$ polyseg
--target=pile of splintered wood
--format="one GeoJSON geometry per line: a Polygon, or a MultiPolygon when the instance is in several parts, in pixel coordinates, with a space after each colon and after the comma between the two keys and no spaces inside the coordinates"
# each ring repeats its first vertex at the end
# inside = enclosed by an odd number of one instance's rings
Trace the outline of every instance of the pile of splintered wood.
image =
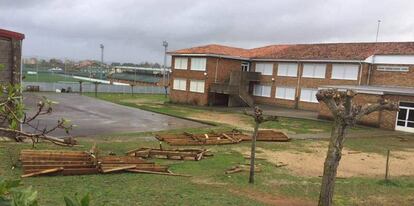
{"type": "Polygon", "coordinates": [[[146,159],[151,158],[160,158],[176,160],[193,160],[198,161],[202,159],[207,156],[213,156],[205,149],[167,149],[159,148],[161,149],[147,148],[138,148],[140,149],[135,149],[128,152],[127,151],[127,155],[146,159]]]}
{"type": "MultiPolygon", "coordinates": [[[[259,130],[258,133],[257,137],[257,141],[270,141],[283,142],[290,141],[290,138],[284,133],[279,131],[271,130],[259,130]]],[[[251,141],[251,138],[250,139],[251,141]]]]}
{"type": "MultiPolygon", "coordinates": [[[[170,145],[175,146],[200,145],[211,145],[232,144],[236,144],[242,141],[251,141],[252,137],[252,134],[247,135],[237,130],[232,130],[234,131],[220,133],[212,132],[204,134],[193,134],[186,132],[179,134],[157,134],[155,137],[160,141],[166,142],[170,145]]],[[[276,141],[278,142],[291,141],[285,133],[279,131],[269,130],[259,130],[257,138],[257,141],[276,141]]]]}
{"type": "Polygon", "coordinates": [[[240,142],[244,139],[248,138],[247,136],[238,131],[230,131],[232,132],[218,133],[213,132],[204,134],[193,134],[186,132],[179,134],[157,134],[156,137],[158,140],[167,142],[170,145],[176,146],[199,145],[212,145],[231,144],[235,144],[240,142]]]}
{"type": "Polygon", "coordinates": [[[125,171],[128,172],[143,173],[156,174],[177,175],[170,172],[167,166],[158,165],[153,162],[149,162],[140,158],[129,156],[107,156],[97,157],[93,154],[87,152],[79,151],[46,150],[22,150],[20,154],[20,160],[22,164],[23,172],[22,177],[29,177],[49,174],[50,175],[80,175],[93,174],[117,172],[125,171]]]}

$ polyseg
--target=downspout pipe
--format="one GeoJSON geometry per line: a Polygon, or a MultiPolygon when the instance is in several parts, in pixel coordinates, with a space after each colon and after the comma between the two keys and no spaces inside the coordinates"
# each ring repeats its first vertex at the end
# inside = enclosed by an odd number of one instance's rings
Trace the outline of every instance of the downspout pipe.
{"type": "Polygon", "coordinates": [[[297,85],[295,95],[295,104],[294,108],[297,109],[298,109],[299,105],[299,91],[300,87],[301,79],[302,74],[303,66],[299,60],[297,60],[297,66],[298,64],[297,72],[297,76],[298,80],[297,81],[297,85]]]}
{"type": "Polygon", "coordinates": [[[359,62],[360,66],[360,71],[358,72],[360,72],[359,76],[359,80],[358,84],[361,85],[362,77],[363,70],[363,66],[362,62],[359,62]]]}
{"type": "Polygon", "coordinates": [[[218,69],[219,61],[221,57],[218,57],[216,61],[215,73],[214,82],[217,83],[218,73],[218,69]]]}
{"type": "Polygon", "coordinates": [[[369,68],[368,74],[367,85],[370,85],[371,75],[371,71],[372,73],[371,69],[372,71],[375,61],[375,55],[373,55],[372,58],[371,64],[369,68]]]}

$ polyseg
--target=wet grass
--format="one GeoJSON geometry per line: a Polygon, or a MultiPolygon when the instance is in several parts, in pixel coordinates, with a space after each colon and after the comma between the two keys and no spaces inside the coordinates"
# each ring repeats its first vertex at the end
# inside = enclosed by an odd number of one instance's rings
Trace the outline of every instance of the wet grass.
{"type": "MultiPolygon", "coordinates": [[[[39,193],[40,205],[62,205],[64,196],[72,196],[76,193],[81,194],[91,193],[92,199],[92,205],[264,205],[264,203],[234,191],[248,191],[259,197],[264,196],[301,199],[316,202],[318,196],[321,178],[317,177],[304,177],[292,175],[289,170],[283,167],[278,167],[264,160],[257,160],[257,162],[262,171],[256,174],[256,182],[254,186],[248,184],[248,173],[225,174],[224,171],[238,164],[247,164],[248,162],[243,155],[232,149],[239,147],[250,147],[250,142],[235,145],[209,146],[214,155],[199,162],[189,161],[155,160],[156,162],[170,166],[170,170],[176,173],[191,175],[193,177],[174,177],[154,175],[122,173],[118,174],[75,176],[36,177],[23,179],[24,186],[33,186],[39,193]]],[[[392,177],[391,182],[384,182],[381,177],[355,177],[337,180],[335,195],[335,205],[410,205],[414,199],[414,177],[392,177]]],[[[129,150],[140,147],[158,147],[158,140],[147,138],[145,134],[131,133],[132,134],[108,135],[101,139],[87,138],[79,140],[82,146],[67,149],[72,150],[88,150],[95,142],[102,155],[113,153],[120,155],[129,150]]],[[[18,178],[21,173],[20,167],[11,170],[12,162],[17,162],[18,153],[21,149],[30,148],[30,144],[0,143],[0,175],[9,178],[18,178]]],[[[287,143],[274,143],[258,142],[259,147],[275,151],[292,150],[300,151],[316,140],[297,140],[287,143]]],[[[373,138],[368,138],[358,144],[378,145],[390,143],[377,140],[373,138]]],[[[62,149],[53,145],[42,143],[37,145],[37,149],[62,149]]]]}
{"type": "MultiPolygon", "coordinates": [[[[137,94],[133,95],[129,94],[108,94],[99,94],[97,98],[104,100],[123,105],[169,115],[179,117],[191,118],[192,115],[199,114],[206,114],[213,111],[224,114],[230,114],[237,115],[242,120],[252,127],[254,124],[253,119],[239,112],[225,111],[222,110],[218,111],[213,107],[204,107],[170,103],[168,98],[161,94],[137,94]]],[[[271,129],[276,129],[298,134],[306,134],[325,133],[330,131],[333,123],[329,121],[322,121],[296,118],[280,117],[278,121],[267,122],[262,124],[260,128],[271,129]]],[[[351,130],[365,130],[369,131],[371,128],[357,126],[351,130]]],[[[239,122],[229,122],[225,125],[231,125],[236,128],[239,122]]],[[[85,94],[93,97],[93,94],[85,94]]],[[[224,124],[215,122],[217,125],[224,124]]]]}

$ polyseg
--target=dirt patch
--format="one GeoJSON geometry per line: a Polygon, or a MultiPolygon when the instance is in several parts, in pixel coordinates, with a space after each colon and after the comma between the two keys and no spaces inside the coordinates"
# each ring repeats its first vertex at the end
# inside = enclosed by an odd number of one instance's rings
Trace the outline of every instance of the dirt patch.
{"type": "MultiPolygon", "coordinates": [[[[307,152],[302,152],[290,150],[282,151],[273,151],[261,148],[257,148],[259,152],[256,157],[265,159],[270,163],[279,165],[282,164],[287,164],[286,168],[287,168],[297,175],[304,176],[321,176],[323,172],[323,166],[327,151],[327,143],[315,143],[307,145],[307,152]]],[[[338,177],[369,176],[383,176],[385,171],[385,165],[386,157],[382,155],[374,153],[367,153],[355,151],[344,148],[342,158],[338,170],[338,177]]],[[[392,152],[390,158],[390,176],[414,176],[414,170],[414,151],[400,151],[392,152]]],[[[246,147],[242,148],[235,148],[235,150],[245,155],[249,156],[249,148],[246,147]]]]}
{"type": "Polygon", "coordinates": [[[238,188],[236,189],[230,189],[229,191],[232,193],[237,195],[246,197],[250,199],[255,200],[262,203],[270,205],[274,205],[281,206],[279,205],[288,206],[312,206],[317,204],[310,201],[309,201],[298,199],[289,198],[283,197],[279,197],[272,195],[260,192],[255,191],[252,189],[244,189],[238,188]]]}
{"type": "Polygon", "coordinates": [[[189,117],[195,119],[208,121],[212,121],[220,123],[228,124],[236,127],[242,129],[248,130],[252,130],[254,128],[247,121],[247,119],[241,115],[233,114],[229,114],[210,111],[212,112],[199,113],[190,115],[189,117]]]}

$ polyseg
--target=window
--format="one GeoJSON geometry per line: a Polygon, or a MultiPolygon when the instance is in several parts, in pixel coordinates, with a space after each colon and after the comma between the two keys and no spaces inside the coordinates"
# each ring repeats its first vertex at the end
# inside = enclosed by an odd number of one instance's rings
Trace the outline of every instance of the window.
{"type": "Polygon", "coordinates": [[[188,58],[175,58],[174,63],[174,68],[177,69],[187,70],[188,60],[188,58]]]}
{"type": "Polygon", "coordinates": [[[253,94],[255,96],[270,97],[271,95],[271,86],[261,85],[254,85],[254,89],[253,94]]]}
{"type": "Polygon", "coordinates": [[[185,91],[186,89],[186,83],[187,83],[186,79],[180,79],[176,78],[178,79],[174,79],[173,84],[173,89],[176,90],[181,90],[185,91]]]}
{"type": "Polygon", "coordinates": [[[190,80],[190,91],[193,92],[204,93],[205,83],[205,81],[203,80],[190,80]]]}
{"type": "Polygon", "coordinates": [[[287,87],[276,87],[276,98],[283,99],[291,100],[295,100],[295,96],[296,90],[295,88],[287,87]]]}
{"type": "Polygon", "coordinates": [[[206,58],[191,58],[191,70],[201,71],[205,71],[206,69],[206,58]]]}
{"type": "Polygon", "coordinates": [[[241,70],[246,72],[250,71],[249,66],[249,62],[242,62],[241,65],[241,70]]]}
{"type": "Polygon", "coordinates": [[[262,75],[273,75],[273,63],[256,63],[256,67],[255,71],[257,72],[261,72],[262,75]]]}
{"type": "Polygon", "coordinates": [[[319,91],[316,89],[303,89],[305,88],[301,89],[300,101],[309,102],[319,103],[318,102],[316,98],[316,93],[319,91]]]}
{"type": "Polygon", "coordinates": [[[298,64],[292,63],[280,63],[278,66],[278,70],[277,75],[280,76],[284,76],[297,77],[297,74],[298,64]]]}
{"type": "Polygon", "coordinates": [[[317,78],[325,78],[326,66],[326,64],[304,64],[302,77],[317,78]]]}
{"type": "Polygon", "coordinates": [[[332,71],[331,79],[339,79],[352,80],[356,80],[358,79],[359,67],[358,65],[344,64],[333,64],[332,71]]]}
{"type": "Polygon", "coordinates": [[[377,70],[380,71],[388,71],[403,72],[407,72],[409,71],[409,67],[403,66],[393,66],[381,65],[377,67],[377,70]]]}

